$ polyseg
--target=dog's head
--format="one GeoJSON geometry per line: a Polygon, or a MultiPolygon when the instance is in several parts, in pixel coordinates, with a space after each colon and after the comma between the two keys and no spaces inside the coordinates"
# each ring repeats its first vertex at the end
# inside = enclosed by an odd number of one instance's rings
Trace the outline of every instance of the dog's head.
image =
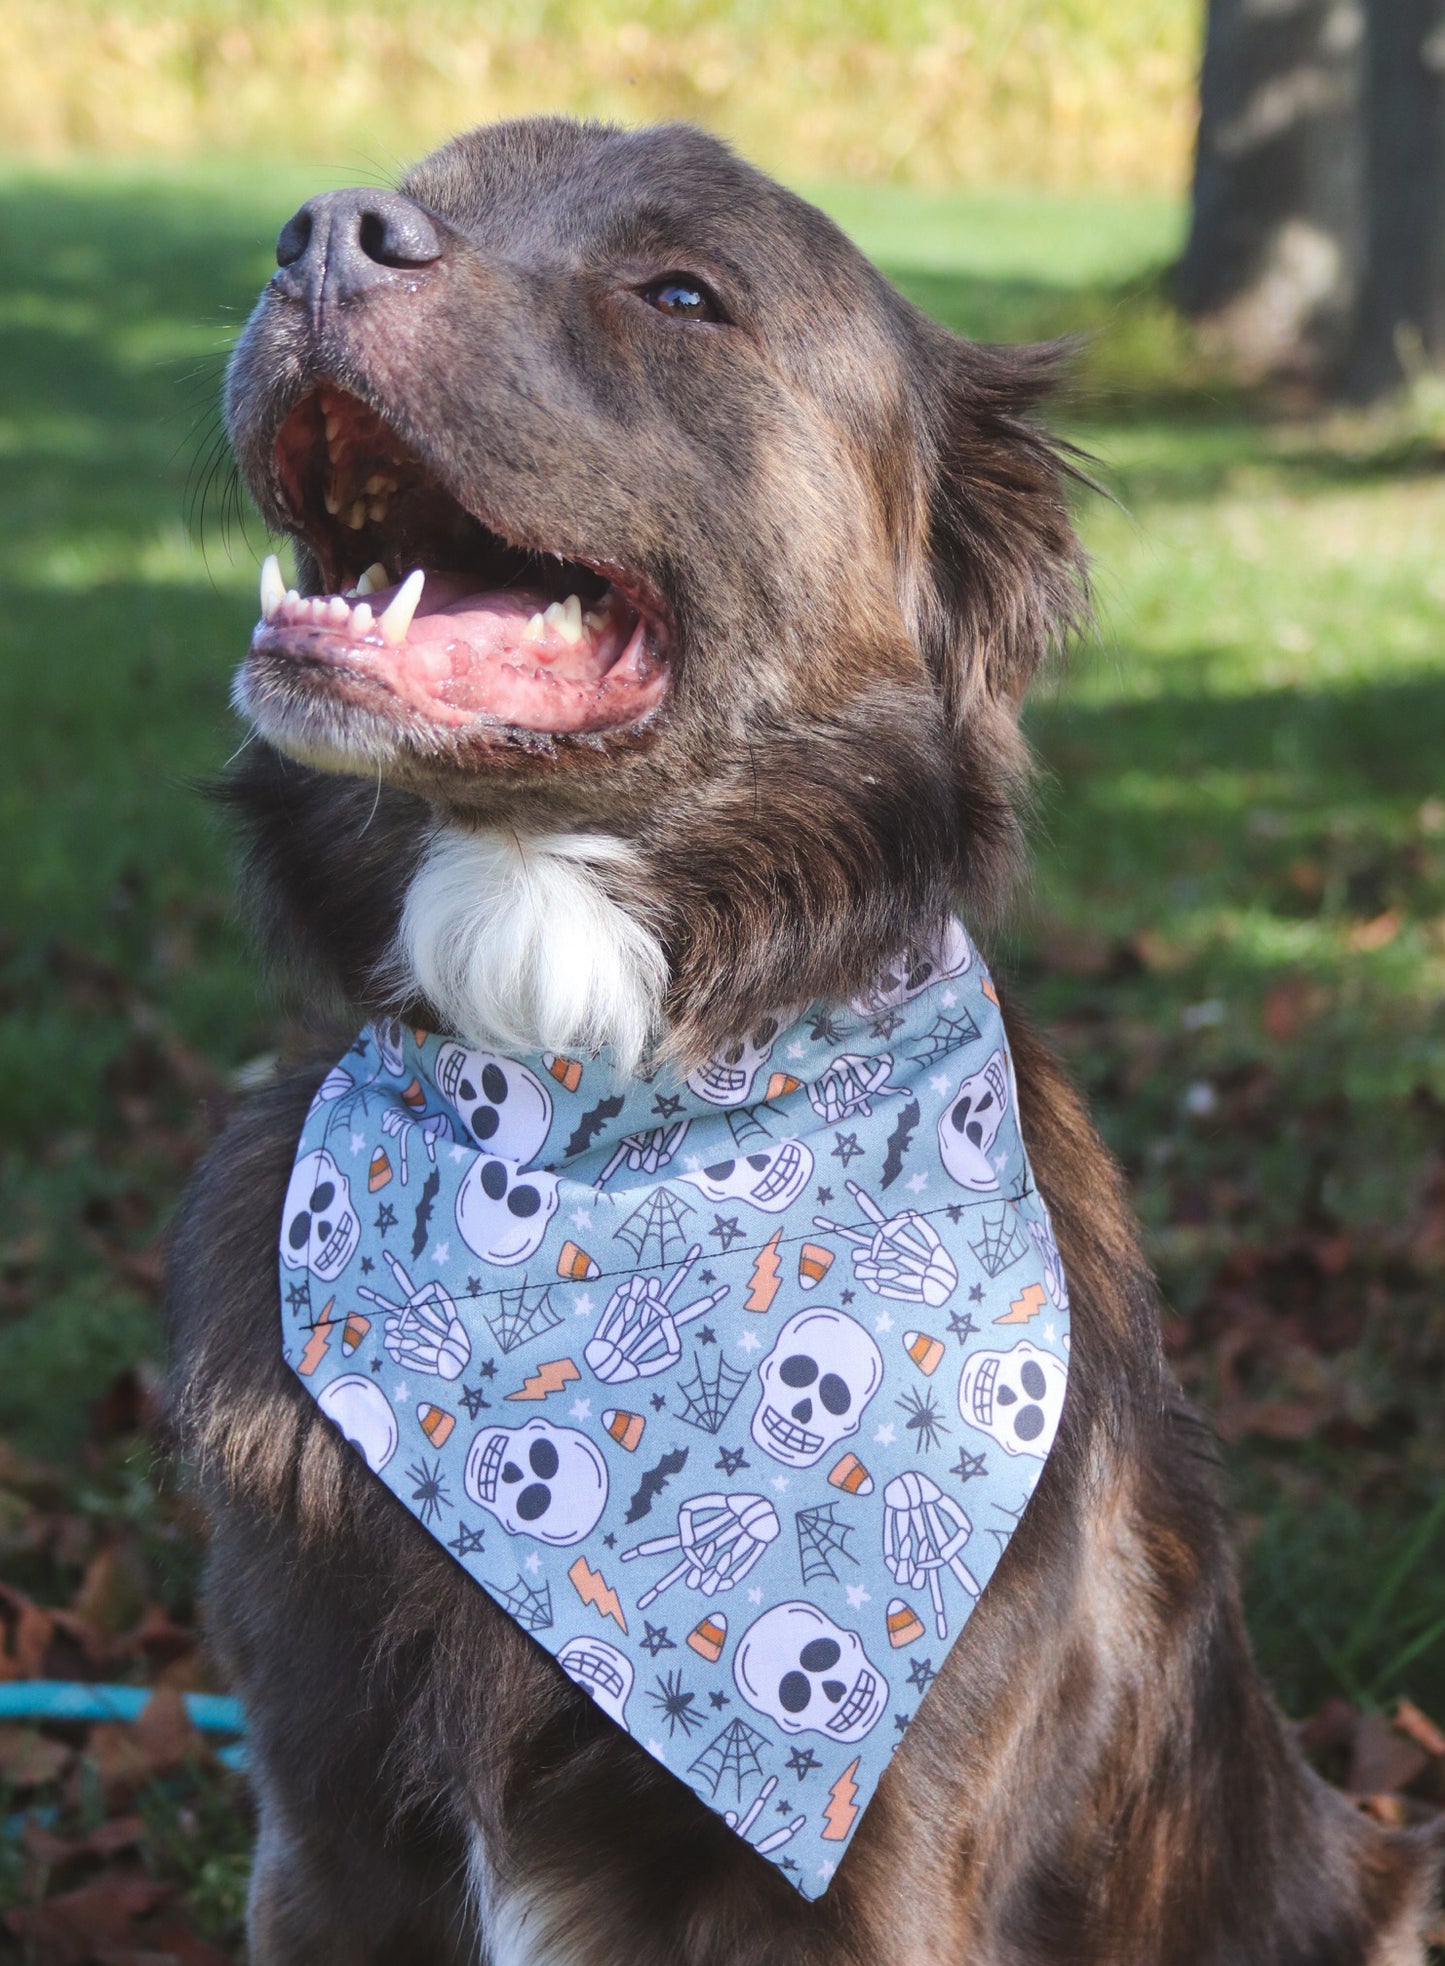
{"type": "MultiPolygon", "coordinates": [[[[1015,716],[1025,681],[1080,608],[1080,565],[1054,450],[1027,417],[1051,374],[1048,352],[987,349],[950,336],[907,303],[821,214],[685,126],[630,132],[544,119],[483,129],[444,146],[391,192],[347,191],[310,200],[282,231],[275,274],[237,347],[228,388],[229,427],[243,474],[268,523],[295,541],[303,595],[270,583],[236,697],[262,738],[241,783],[287,943],[307,949],[363,1003],[409,997],[480,1040],[507,1022],[464,941],[498,934],[500,840],[591,883],[589,908],[555,900],[607,941],[612,914],[683,1052],[706,1048],[781,1004],[862,989],[901,945],[929,937],[960,893],[976,905],[997,893],[1013,853],[1023,757],[1015,716]]],[[[570,1040],[608,1034],[595,989],[570,1040]]],[[[584,965],[596,952],[583,934],[566,954],[584,965]]]]}

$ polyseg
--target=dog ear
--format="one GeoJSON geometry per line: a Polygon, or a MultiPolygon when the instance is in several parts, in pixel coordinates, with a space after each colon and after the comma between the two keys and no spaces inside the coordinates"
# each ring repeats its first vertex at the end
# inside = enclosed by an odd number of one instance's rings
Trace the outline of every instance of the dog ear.
{"type": "Polygon", "coordinates": [[[1088,484],[1073,455],[1033,421],[1037,406],[1055,390],[1069,353],[1067,344],[1007,348],[968,343],[950,335],[938,351],[937,383],[926,406],[923,528],[914,606],[917,638],[940,698],[955,754],[962,837],[967,841],[966,884],[976,899],[997,901],[1006,886],[1020,838],[1016,809],[1027,791],[1030,760],[1016,719],[1024,691],[1043,661],[1089,621],[1085,557],[1071,522],[1066,493],[1070,478],[1088,484]]]}

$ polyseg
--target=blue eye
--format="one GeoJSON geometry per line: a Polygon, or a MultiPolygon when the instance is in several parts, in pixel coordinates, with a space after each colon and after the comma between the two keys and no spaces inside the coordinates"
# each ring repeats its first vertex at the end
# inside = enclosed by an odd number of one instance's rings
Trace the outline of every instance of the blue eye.
{"type": "Polygon", "coordinates": [[[666,276],[641,290],[641,298],[659,312],[674,318],[704,321],[716,321],[722,318],[721,311],[713,295],[703,283],[684,276],[666,276]]]}

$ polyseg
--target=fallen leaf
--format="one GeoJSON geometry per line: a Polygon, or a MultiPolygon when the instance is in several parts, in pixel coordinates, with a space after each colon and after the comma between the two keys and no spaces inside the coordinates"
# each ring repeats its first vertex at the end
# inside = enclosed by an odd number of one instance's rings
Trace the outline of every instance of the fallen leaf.
{"type": "Polygon", "coordinates": [[[1386,1716],[1376,1713],[1360,1715],[1352,1741],[1347,1787],[1360,1796],[1379,1796],[1403,1789],[1425,1769],[1431,1757],[1416,1741],[1399,1732],[1386,1716]]]}
{"type": "Polygon", "coordinates": [[[48,1738],[32,1728],[17,1725],[0,1727],[0,1788],[13,1787],[19,1789],[37,1787],[57,1779],[70,1765],[74,1757],[73,1750],[63,1743],[48,1738]]]}
{"type": "Polygon", "coordinates": [[[1392,1719],[1393,1727],[1413,1741],[1431,1757],[1445,1757],[1445,1733],[1419,1708],[1407,1699],[1400,1699],[1397,1704],[1392,1719]]]}

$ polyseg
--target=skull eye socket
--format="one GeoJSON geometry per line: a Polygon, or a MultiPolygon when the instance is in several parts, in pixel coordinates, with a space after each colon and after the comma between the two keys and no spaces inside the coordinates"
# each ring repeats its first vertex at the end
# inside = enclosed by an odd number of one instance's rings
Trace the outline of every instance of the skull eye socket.
{"type": "Polygon", "coordinates": [[[1020,1378],[1025,1392],[1031,1400],[1039,1401],[1045,1397],[1046,1383],[1042,1368],[1034,1360],[1027,1360],[1021,1367],[1020,1378]]]}
{"type": "Polygon", "coordinates": [[[496,1063],[489,1063],[482,1071],[482,1087],[485,1097],[495,1105],[499,1105],[505,1101],[508,1095],[508,1085],[504,1072],[496,1063]]]}
{"type": "Polygon", "coordinates": [[[539,1192],[529,1184],[522,1184],[515,1188],[508,1197],[507,1204],[509,1211],[516,1217],[527,1218],[537,1213],[541,1204],[539,1192]]]}
{"type": "Polygon", "coordinates": [[[753,1034],[753,1044],[755,1049],[760,1049],[771,1041],[776,1035],[779,1027],[776,1020],[772,1018],[766,1018],[753,1034]]]}
{"type": "Polygon", "coordinates": [[[794,1714],[804,1711],[811,1700],[811,1684],[805,1673],[798,1671],[789,1671],[780,1682],[778,1692],[779,1705],[786,1712],[794,1714]]]}
{"type": "Polygon", "coordinates": [[[1006,1384],[996,1386],[995,1399],[998,1404],[1005,1406],[1013,1405],[1017,1399],[1017,1395],[1013,1389],[1006,1384]]]}
{"type": "Polygon", "coordinates": [[[492,1106],[483,1105],[475,1108],[470,1117],[469,1124],[474,1136],[481,1141],[489,1140],[496,1132],[500,1123],[500,1117],[492,1106]]]}
{"type": "Polygon", "coordinates": [[[734,1160],[729,1160],[707,1167],[704,1171],[707,1177],[712,1180],[718,1182],[726,1180],[731,1174],[735,1165],[734,1160]]]}
{"type": "Polygon", "coordinates": [[[1045,1421],[1042,1409],[1036,1405],[1029,1405],[1024,1407],[1014,1421],[1014,1430],[1017,1437],[1026,1441],[1031,1441],[1037,1438],[1044,1429],[1045,1421]]]}
{"type": "Polygon", "coordinates": [[[490,1160],[484,1164],[480,1177],[480,1183],[485,1194],[493,1201],[499,1201],[507,1192],[507,1176],[505,1167],[499,1160],[490,1160]]]}
{"type": "Polygon", "coordinates": [[[468,1077],[463,1076],[458,1083],[458,1090],[464,1100],[471,1101],[477,1097],[476,1089],[468,1077]]]}
{"type": "Polygon", "coordinates": [[[822,1673],[836,1665],[841,1655],[841,1649],[835,1640],[824,1638],[811,1641],[804,1646],[799,1656],[799,1663],[809,1673],[822,1673]]]}
{"type": "Polygon", "coordinates": [[[961,1134],[965,1132],[972,1104],[971,1096],[966,1095],[957,1101],[950,1114],[950,1121],[955,1131],[961,1134]]]}
{"type": "Polygon", "coordinates": [[[288,1243],[293,1252],[305,1246],[309,1238],[311,1219],[310,1215],[304,1212],[294,1217],[288,1232],[288,1243]]]}
{"type": "Polygon", "coordinates": [[[744,1045],[740,1042],[735,1042],[724,1049],[722,1056],[726,1063],[733,1066],[737,1065],[743,1055],[744,1045]]]}
{"type": "Polygon", "coordinates": [[[530,1484],[522,1490],[516,1501],[515,1512],[521,1520],[530,1522],[539,1519],[550,1508],[551,1495],[547,1486],[540,1482],[530,1484]]]}
{"type": "Polygon", "coordinates": [[[785,1359],[779,1369],[779,1377],[786,1386],[799,1388],[811,1385],[818,1375],[817,1362],[808,1356],[795,1354],[785,1359]]]}
{"type": "Polygon", "coordinates": [[[766,1154],[752,1154],[747,1157],[747,1164],[757,1172],[765,1171],[770,1164],[770,1156],[766,1154]]]}
{"type": "Polygon", "coordinates": [[[322,1181],[312,1191],[309,1202],[309,1207],[313,1213],[321,1212],[330,1206],[335,1194],[335,1185],[328,1181],[322,1181]]]}
{"type": "Polygon", "coordinates": [[[836,1374],[828,1373],[823,1376],[818,1389],[818,1396],[825,1409],[836,1417],[848,1412],[851,1402],[850,1389],[845,1381],[836,1374]]]}
{"type": "Polygon", "coordinates": [[[549,1481],[555,1477],[558,1471],[559,1459],[555,1446],[548,1440],[538,1440],[532,1444],[528,1456],[529,1463],[534,1474],[543,1480],[549,1481]]]}

